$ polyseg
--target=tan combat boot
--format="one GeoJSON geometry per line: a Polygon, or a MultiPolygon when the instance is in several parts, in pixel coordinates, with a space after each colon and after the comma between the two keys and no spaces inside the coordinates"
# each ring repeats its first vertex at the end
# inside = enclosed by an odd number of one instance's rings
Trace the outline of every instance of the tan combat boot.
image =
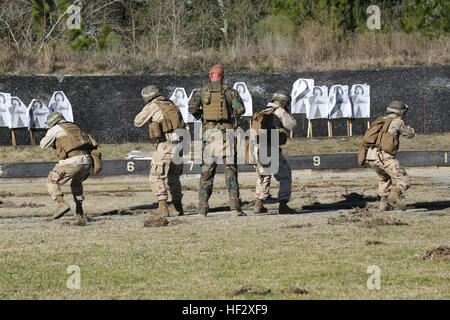
{"type": "Polygon", "coordinates": [[[388,201],[388,196],[382,196],[379,204],[379,210],[382,211],[389,211],[390,207],[388,201]]]}
{"type": "Polygon", "coordinates": [[[66,202],[63,197],[64,196],[59,196],[55,199],[58,204],[56,211],[52,217],[54,220],[61,218],[64,214],[70,211],[70,207],[66,202]]]}
{"type": "Polygon", "coordinates": [[[256,201],[254,207],[254,212],[255,214],[262,213],[267,213],[268,209],[263,206],[263,200],[261,199],[256,199],[256,201]]]}
{"type": "Polygon", "coordinates": [[[175,216],[183,216],[184,214],[183,206],[182,205],[182,201],[180,200],[174,200],[173,203],[173,207],[175,208],[176,212],[175,211],[175,216]]]}
{"type": "Polygon", "coordinates": [[[232,211],[232,216],[235,217],[243,216],[247,216],[246,212],[245,214],[241,209],[235,209],[233,210],[232,211]]]}
{"type": "Polygon", "coordinates": [[[403,199],[403,191],[398,188],[394,188],[391,193],[389,197],[389,201],[394,205],[394,207],[400,210],[404,211],[407,209],[403,199]]]}
{"type": "Polygon", "coordinates": [[[287,205],[288,201],[289,200],[280,200],[279,205],[279,214],[296,214],[297,212],[297,211],[291,208],[287,205]]]}
{"type": "Polygon", "coordinates": [[[151,215],[169,216],[169,210],[168,205],[166,200],[161,200],[160,199],[159,204],[157,209],[150,212],[151,215]]]}

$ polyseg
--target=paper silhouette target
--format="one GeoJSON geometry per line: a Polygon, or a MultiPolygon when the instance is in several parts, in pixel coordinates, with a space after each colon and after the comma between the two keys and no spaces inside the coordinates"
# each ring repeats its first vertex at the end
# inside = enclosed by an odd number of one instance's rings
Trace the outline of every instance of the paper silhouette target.
{"type": "Polygon", "coordinates": [[[245,112],[242,116],[252,117],[253,113],[252,97],[245,83],[243,82],[236,82],[233,87],[239,94],[244,104],[245,108],[245,112]]]}
{"type": "Polygon", "coordinates": [[[335,85],[330,88],[328,103],[329,113],[329,119],[346,118],[352,118],[352,111],[351,104],[348,97],[348,85],[335,85]]]}
{"type": "Polygon", "coordinates": [[[22,128],[27,128],[29,124],[29,121],[28,110],[24,103],[17,97],[11,97],[11,106],[10,110],[11,120],[11,129],[22,128]]]}
{"type": "Polygon", "coordinates": [[[328,119],[328,88],[325,86],[315,86],[312,90],[312,95],[308,99],[308,104],[306,110],[306,115],[308,119],[328,119]]]}
{"type": "Polygon", "coordinates": [[[351,89],[350,94],[350,99],[352,106],[352,118],[370,118],[370,86],[366,84],[354,84],[351,89]]]}
{"type": "Polygon", "coordinates": [[[299,79],[294,82],[292,91],[291,92],[292,101],[291,104],[291,113],[306,113],[309,105],[309,98],[312,94],[312,90],[314,86],[314,79],[299,79]]]}
{"type": "Polygon", "coordinates": [[[170,98],[170,99],[179,109],[185,123],[188,123],[189,118],[188,105],[189,100],[186,93],[184,88],[176,88],[172,94],[170,98]]]}
{"type": "MultiPolygon", "coordinates": [[[[200,118],[199,120],[195,119],[193,115],[188,112],[188,123],[195,122],[201,122],[200,118]]],[[[191,99],[195,91],[199,91],[201,89],[195,89],[193,90],[192,90],[189,96],[188,101],[188,103],[191,99]]]]}
{"type": "Polygon", "coordinates": [[[29,123],[28,128],[31,129],[46,129],[47,127],[45,123],[47,118],[48,114],[50,114],[50,110],[44,102],[43,100],[39,99],[33,99],[29,105],[28,109],[29,119],[29,123]]]}
{"type": "Polygon", "coordinates": [[[66,121],[73,122],[73,112],[72,107],[70,102],[66,96],[63,91],[58,91],[54,92],[50,101],[49,106],[51,112],[58,112],[62,114],[66,121]]]}
{"type": "Polygon", "coordinates": [[[0,127],[6,127],[10,128],[11,126],[11,116],[10,112],[11,104],[11,97],[9,93],[0,93],[0,127]]]}

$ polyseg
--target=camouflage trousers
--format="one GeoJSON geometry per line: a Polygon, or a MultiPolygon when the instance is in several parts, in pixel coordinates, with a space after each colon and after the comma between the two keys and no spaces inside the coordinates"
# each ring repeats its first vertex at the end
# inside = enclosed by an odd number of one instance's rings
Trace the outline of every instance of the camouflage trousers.
{"type": "Polygon", "coordinates": [[[405,169],[400,165],[399,161],[394,158],[382,160],[374,160],[368,161],[369,165],[373,168],[377,174],[379,178],[378,187],[378,194],[381,196],[388,196],[393,184],[404,193],[408,189],[410,185],[410,178],[407,174],[405,169]]]}
{"type": "Polygon", "coordinates": [[[172,160],[172,149],[177,145],[167,142],[160,142],[157,146],[156,151],[153,153],[149,179],[152,191],[158,201],[167,200],[168,198],[168,189],[170,193],[173,201],[180,200],[182,199],[182,191],[180,177],[183,171],[183,164],[175,164],[172,160]]]}
{"type": "Polygon", "coordinates": [[[201,171],[199,197],[199,212],[207,212],[209,208],[208,206],[208,202],[213,190],[214,177],[215,177],[218,159],[223,159],[225,179],[228,191],[230,209],[235,210],[240,209],[240,204],[238,178],[238,169],[236,163],[236,149],[234,149],[234,155],[229,155],[232,159],[232,163],[227,162],[227,149],[231,150],[230,141],[227,140],[226,131],[234,128],[229,124],[222,124],[206,123],[203,128],[203,162],[201,166],[201,171]],[[219,137],[215,135],[220,133],[219,137]]]}
{"type": "Polygon", "coordinates": [[[59,186],[64,184],[70,180],[72,180],[70,185],[72,193],[74,200],[83,201],[84,199],[82,182],[88,178],[90,169],[92,165],[90,164],[57,164],[51,172],[49,173],[46,184],[48,192],[55,201],[58,196],[64,196],[59,186]]]}
{"type": "MultiPolygon", "coordinates": [[[[290,201],[292,177],[291,170],[287,161],[280,149],[279,156],[279,166],[277,171],[274,175],[275,179],[279,182],[280,186],[279,187],[278,197],[279,201],[284,200],[290,201]]],[[[258,178],[256,184],[256,198],[263,200],[267,199],[269,195],[271,178],[272,174],[269,173],[267,167],[264,167],[259,164],[256,167],[258,174],[258,178]]]]}

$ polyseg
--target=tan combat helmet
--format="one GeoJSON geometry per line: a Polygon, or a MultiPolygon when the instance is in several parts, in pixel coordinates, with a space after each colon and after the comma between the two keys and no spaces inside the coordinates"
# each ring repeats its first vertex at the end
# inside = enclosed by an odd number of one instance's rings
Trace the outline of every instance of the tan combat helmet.
{"type": "Polygon", "coordinates": [[[149,86],[144,87],[141,92],[142,97],[144,98],[145,102],[149,102],[150,101],[156,97],[160,96],[160,93],[157,87],[153,85],[149,85],[149,86]]]}
{"type": "Polygon", "coordinates": [[[281,103],[287,107],[290,106],[291,102],[291,96],[284,91],[278,91],[276,92],[275,92],[272,98],[272,102],[277,101],[281,103]]]}
{"type": "Polygon", "coordinates": [[[45,123],[49,129],[51,128],[59,122],[65,119],[61,113],[57,112],[51,112],[47,117],[47,119],[45,123]]]}
{"type": "Polygon", "coordinates": [[[387,113],[393,113],[402,116],[406,115],[405,114],[408,110],[408,106],[404,103],[401,101],[392,101],[389,105],[386,110],[387,113]]]}

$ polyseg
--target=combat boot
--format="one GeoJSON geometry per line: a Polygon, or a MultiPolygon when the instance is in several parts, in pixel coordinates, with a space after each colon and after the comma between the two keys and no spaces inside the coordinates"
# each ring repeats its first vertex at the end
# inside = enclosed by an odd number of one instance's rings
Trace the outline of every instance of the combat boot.
{"type": "Polygon", "coordinates": [[[261,199],[256,199],[256,201],[254,207],[254,212],[255,214],[262,213],[267,213],[268,209],[263,206],[263,200],[261,199]]]}
{"type": "Polygon", "coordinates": [[[206,203],[199,203],[198,210],[198,212],[199,216],[206,217],[207,217],[207,216],[209,209],[209,205],[206,201],[206,203]]]}
{"type": "Polygon", "coordinates": [[[175,208],[176,212],[175,211],[175,216],[183,216],[184,214],[183,206],[182,205],[182,201],[180,200],[174,200],[173,203],[173,207],[175,208]]]}
{"type": "Polygon", "coordinates": [[[379,210],[382,211],[388,211],[390,210],[390,206],[388,202],[388,196],[382,196],[379,204],[379,210]]]}
{"type": "Polygon", "coordinates": [[[53,220],[59,219],[60,218],[66,213],[70,211],[70,207],[61,195],[56,198],[56,201],[58,204],[56,211],[52,217],[53,220]]]}
{"type": "Polygon", "coordinates": [[[296,214],[297,212],[297,211],[291,208],[287,205],[288,201],[289,200],[280,200],[279,205],[279,214],[296,214]]]}
{"type": "Polygon", "coordinates": [[[400,210],[404,211],[407,209],[403,199],[403,191],[398,188],[394,188],[391,193],[389,197],[389,201],[394,205],[394,207],[400,210]]]}
{"type": "Polygon", "coordinates": [[[169,216],[169,210],[168,205],[166,200],[160,200],[157,209],[151,212],[152,215],[158,215],[165,216],[169,216]]]}
{"type": "Polygon", "coordinates": [[[245,214],[241,209],[235,209],[233,210],[232,211],[232,216],[235,217],[243,216],[247,216],[246,212],[245,214]]]}

